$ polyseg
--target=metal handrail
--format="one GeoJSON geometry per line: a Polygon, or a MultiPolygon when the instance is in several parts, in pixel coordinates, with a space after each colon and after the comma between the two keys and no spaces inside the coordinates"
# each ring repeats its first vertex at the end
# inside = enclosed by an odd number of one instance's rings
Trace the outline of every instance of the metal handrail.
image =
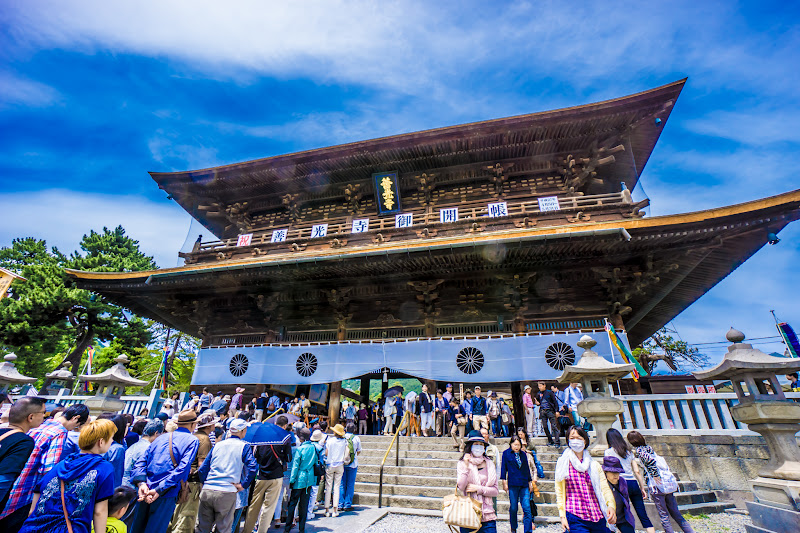
{"type": "Polygon", "coordinates": [[[396,466],[399,466],[399,433],[403,427],[403,423],[409,414],[409,411],[406,411],[400,421],[396,430],[393,438],[384,456],[380,467],[379,478],[379,492],[378,507],[381,508],[382,504],[382,489],[384,466],[393,445],[397,442],[396,453],[396,466]]]}
{"type": "Polygon", "coordinates": [[[265,422],[271,418],[277,415],[279,412],[284,411],[283,408],[278,408],[276,411],[264,419],[263,422],[265,422]]]}

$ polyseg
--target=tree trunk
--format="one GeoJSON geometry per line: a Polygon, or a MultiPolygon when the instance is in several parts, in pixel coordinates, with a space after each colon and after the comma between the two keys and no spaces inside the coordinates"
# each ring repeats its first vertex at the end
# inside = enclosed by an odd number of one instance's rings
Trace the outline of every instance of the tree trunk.
{"type": "Polygon", "coordinates": [[[179,343],[183,334],[179,332],[173,345],[173,348],[168,358],[167,362],[167,366],[165,370],[165,374],[167,377],[167,381],[169,381],[169,374],[172,368],[176,355],[179,343]]]}
{"type": "MultiPolygon", "coordinates": [[[[80,365],[81,359],[83,354],[93,341],[94,333],[93,323],[90,322],[87,327],[84,333],[79,339],[75,347],[62,362],[59,367],[65,362],[70,362],[70,369],[76,378],[81,370],[80,365]]],[[[46,390],[50,385],[52,381],[50,378],[47,378],[42,386],[42,390],[46,390]]]]}

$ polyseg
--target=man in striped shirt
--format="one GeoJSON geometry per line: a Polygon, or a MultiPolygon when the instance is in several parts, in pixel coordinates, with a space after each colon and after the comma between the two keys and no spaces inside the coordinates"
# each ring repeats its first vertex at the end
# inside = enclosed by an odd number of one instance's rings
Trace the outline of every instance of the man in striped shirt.
{"type": "Polygon", "coordinates": [[[33,495],[33,489],[38,483],[61,459],[68,432],[77,428],[88,420],[89,414],[88,408],[82,404],[76,404],[69,407],[51,419],[47,419],[38,427],[30,430],[28,434],[34,441],[34,449],[23,470],[15,482],[10,494],[8,502],[0,515],[0,530],[4,533],[17,533],[28,516],[33,495]]]}

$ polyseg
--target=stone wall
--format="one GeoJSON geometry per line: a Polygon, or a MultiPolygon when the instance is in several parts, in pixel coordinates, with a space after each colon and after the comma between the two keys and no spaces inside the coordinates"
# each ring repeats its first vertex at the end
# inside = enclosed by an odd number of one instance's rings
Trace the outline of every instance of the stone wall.
{"type": "Polygon", "coordinates": [[[670,435],[646,436],[647,441],[659,455],[663,456],[678,479],[695,482],[702,489],[721,491],[720,499],[730,499],[740,507],[744,507],[744,500],[753,500],[748,481],[757,477],[759,468],[768,461],[768,449],[763,438],[757,435],[749,436],[733,436],[721,434],[719,435],[670,435]]]}

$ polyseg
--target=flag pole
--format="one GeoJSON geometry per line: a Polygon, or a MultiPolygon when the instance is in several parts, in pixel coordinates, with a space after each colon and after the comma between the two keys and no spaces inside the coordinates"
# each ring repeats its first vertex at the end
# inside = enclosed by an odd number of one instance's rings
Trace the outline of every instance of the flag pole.
{"type": "Polygon", "coordinates": [[[786,348],[789,352],[791,355],[791,351],[788,344],[783,332],[780,327],[779,322],[777,318],[774,310],[769,310],[772,315],[775,322],[776,328],[778,330],[780,337],[786,348]]]}

